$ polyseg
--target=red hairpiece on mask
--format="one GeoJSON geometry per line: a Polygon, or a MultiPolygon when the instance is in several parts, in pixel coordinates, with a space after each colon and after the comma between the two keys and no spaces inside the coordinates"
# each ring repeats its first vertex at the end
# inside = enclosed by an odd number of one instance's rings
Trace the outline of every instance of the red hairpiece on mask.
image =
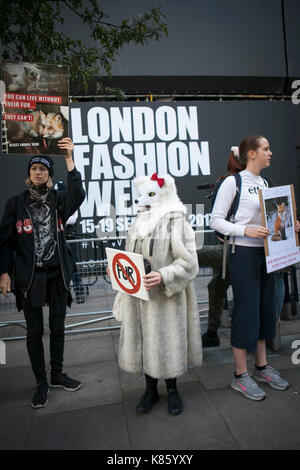
{"type": "Polygon", "coordinates": [[[162,187],[164,183],[164,179],[163,178],[159,178],[157,175],[157,173],[155,173],[151,176],[151,180],[156,181],[158,182],[156,183],[158,183],[160,187],[162,187]]]}

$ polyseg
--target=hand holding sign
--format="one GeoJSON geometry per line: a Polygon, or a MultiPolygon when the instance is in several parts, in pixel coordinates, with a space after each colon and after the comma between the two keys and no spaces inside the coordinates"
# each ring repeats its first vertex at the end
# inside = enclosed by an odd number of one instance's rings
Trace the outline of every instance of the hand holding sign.
{"type": "MultiPolygon", "coordinates": [[[[144,276],[143,277],[144,285],[147,290],[149,290],[154,287],[160,284],[162,280],[161,274],[158,272],[152,271],[144,276]]],[[[111,276],[109,266],[107,266],[106,272],[109,277],[111,276]]]]}
{"type": "Polygon", "coordinates": [[[162,279],[160,272],[152,271],[150,273],[144,276],[143,275],[144,285],[147,290],[149,290],[154,287],[159,285],[161,283],[162,279]]]}
{"type": "Polygon", "coordinates": [[[266,238],[270,233],[270,231],[266,228],[262,226],[254,227],[249,227],[247,226],[245,230],[244,235],[251,238],[266,238]]]}

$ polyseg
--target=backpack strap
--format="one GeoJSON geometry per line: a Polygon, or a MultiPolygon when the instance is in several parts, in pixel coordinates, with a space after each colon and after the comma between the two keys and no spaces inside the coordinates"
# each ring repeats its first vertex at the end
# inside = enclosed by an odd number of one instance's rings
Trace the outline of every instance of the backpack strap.
{"type": "MultiPolygon", "coordinates": [[[[227,221],[228,219],[231,223],[235,223],[235,216],[239,205],[241,193],[241,177],[239,173],[234,175],[235,180],[236,184],[236,193],[229,212],[227,216],[227,221]]],[[[235,253],[235,237],[232,237],[232,253],[235,253]]],[[[226,259],[225,248],[224,246],[223,263],[223,274],[225,269],[224,264],[226,259]]],[[[225,276],[225,274],[222,275],[225,276]]],[[[225,243],[225,238],[224,241],[225,243]]]]}
{"type": "Polygon", "coordinates": [[[270,188],[275,186],[274,182],[269,178],[265,177],[264,176],[263,180],[266,187],[270,188]]]}
{"type": "Polygon", "coordinates": [[[151,260],[152,258],[153,252],[154,238],[152,237],[150,242],[149,249],[149,256],[151,260]]]}
{"type": "MultiPolygon", "coordinates": [[[[154,229],[150,242],[149,247],[149,257],[152,261],[153,249],[155,238],[156,232],[159,225],[161,218],[158,223],[154,229]]],[[[180,217],[182,217],[182,213],[180,212],[173,211],[169,213],[171,214],[169,217],[169,224],[172,224],[174,219],[180,217]]]]}
{"type": "MultiPolygon", "coordinates": [[[[159,225],[160,219],[155,227],[153,231],[149,245],[149,258],[152,259],[154,243],[155,239],[156,232],[159,225]]],[[[137,239],[136,238],[133,250],[134,253],[136,248],[137,243],[137,239]]],[[[173,217],[170,217],[169,223],[172,223],[173,218],[174,220],[174,215],[173,217]]],[[[173,212],[172,215],[174,214],[173,212]]]]}
{"type": "Polygon", "coordinates": [[[228,217],[229,221],[233,223],[235,223],[235,216],[238,209],[239,204],[240,200],[241,192],[241,181],[242,181],[241,177],[239,173],[233,175],[235,179],[236,185],[236,194],[233,201],[227,217],[228,217]]]}
{"type": "MultiPolygon", "coordinates": [[[[235,179],[236,185],[236,193],[230,208],[227,218],[231,223],[235,223],[235,216],[239,205],[241,193],[241,186],[242,180],[240,175],[239,173],[234,175],[233,175],[235,179]]],[[[225,279],[226,273],[226,268],[227,246],[228,238],[226,235],[224,238],[223,252],[222,263],[222,279],[225,279]]],[[[235,253],[235,237],[232,237],[232,253],[235,253]]]]}
{"type": "Polygon", "coordinates": [[[226,237],[225,235],[223,244],[222,263],[222,279],[223,281],[226,277],[226,266],[227,248],[227,235],[226,237]]]}
{"type": "MultiPolygon", "coordinates": [[[[235,215],[238,209],[240,199],[241,189],[241,177],[239,173],[238,174],[232,175],[235,179],[236,185],[236,193],[226,217],[226,220],[231,222],[234,223],[235,221],[235,215]]],[[[212,197],[212,209],[219,189],[224,180],[225,179],[222,180],[217,182],[214,189],[214,193],[212,197]]],[[[216,231],[217,232],[215,232],[218,238],[223,240],[227,240],[227,237],[220,233],[216,231]]]]}

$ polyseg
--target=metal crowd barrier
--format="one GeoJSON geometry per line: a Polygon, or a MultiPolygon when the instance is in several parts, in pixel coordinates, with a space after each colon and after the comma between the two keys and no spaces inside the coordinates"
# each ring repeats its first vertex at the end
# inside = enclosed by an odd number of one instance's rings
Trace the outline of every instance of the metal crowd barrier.
{"type": "MultiPolygon", "coordinates": [[[[71,334],[106,331],[120,329],[120,324],[114,320],[112,313],[112,308],[114,299],[116,292],[111,287],[110,281],[106,273],[106,268],[107,264],[105,252],[105,247],[110,246],[116,248],[124,248],[115,240],[102,239],[87,236],[86,238],[74,237],[68,241],[76,260],[76,267],[71,284],[72,294],[73,300],[71,313],[67,313],[66,318],[65,334],[71,334]],[[107,322],[110,324],[103,326],[90,328],[90,326],[102,322],[107,322]],[[70,323],[68,320],[74,318],[74,322],[70,323]],[[81,317],[80,321],[75,321],[77,317],[81,317]],[[90,316],[95,318],[84,320],[90,316]]],[[[26,323],[22,314],[18,314],[12,293],[7,301],[4,296],[0,293],[0,327],[20,326],[26,330],[26,323]],[[4,309],[6,313],[13,313],[22,317],[11,320],[1,320],[1,313],[4,309]]],[[[207,285],[212,275],[212,268],[200,268],[199,273],[196,279],[196,288],[198,305],[202,305],[208,304],[207,293],[207,285]]],[[[298,294],[298,289],[300,269],[300,265],[297,265],[297,269],[293,273],[291,282],[293,282],[291,290],[294,304],[299,301],[298,294]]],[[[201,320],[207,320],[207,316],[208,307],[199,309],[199,315],[201,320]]],[[[24,336],[9,336],[1,339],[7,341],[27,338],[24,336]]],[[[286,292],[289,287],[286,281],[286,292]]],[[[229,288],[229,292],[232,300],[232,293],[229,288]]]]}
{"type": "MultiPolygon", "coordinates": [[[[110,246],[116,248],[123,248],[116,240],[101,239],[92,237],[80,238],[78,237],[67,240],[73,252],[76,262],[76,270],[73,275],[71,286],[73,300],[71,313],[67,313],[66,317],[65,334],[71,334],[106,331],[120,329],[120,324],[115,321],[112,312],[113,301],[116,293],[111,287],[110,281],[106,273],[107,262],[105,252],[105,247],[110,246]],[[106,326],[96,327],[90,328],[91,325],[103,322],[109,322],[110,324],[106,326]],[[69,323],[68,320],[83,317],[78,322],[69,323]],[[85,320],[88,316],[96,316],[96,318],[85,320]]],[[[22,318],[18,319],[0,321],[0,327],[19,326],[26,329],[26,324],[22,314],[18,314],[13,295],[10,293],[10,299],[6,300],[2,294],[0,294],[0,313],[4,309],[9,313],[13,313],[16,315],[22,315],[22,318]]],[[[200,268],[196,282],[200,283],[201,279],[206,278],[205,287],[201,288],[207,293],[206,285],[213,272],[210,268],[200,268]]],[[[0,339],[6,341],[21,339],[25,339],[27,336],[9,336],[0,339]]],[[[200,319],[204,320],[208,318],[206,307],[199,310],[200,319]]],[[[208,303],[208,299],[198,299],[198,304],[203,305],[208,303]]]]}

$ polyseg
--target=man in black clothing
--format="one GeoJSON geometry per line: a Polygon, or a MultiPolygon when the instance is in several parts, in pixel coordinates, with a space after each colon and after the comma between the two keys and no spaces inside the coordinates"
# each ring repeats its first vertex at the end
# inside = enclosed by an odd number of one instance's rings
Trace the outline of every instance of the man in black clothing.
{"type": "MultiPolygon", "coordinates": [[[[203,348],[214,347],[220,346],[220,338],[218,334],[218,330],[221,324],[221,318],[223,311],[227,291],[231,283],[229,275],[228,265],[225,270],[225,278],[222,277],[223,265],[223,255],[224,247],[221,243],[218,245],[204,246],[197,252],[198,258],[198,263],[200,267],[209,267],[213,268],[213,275],[208,285],[209,308],[208,315],[208,327],[206,332],[202,336],[202,344],[203,348]]],[[[227,264],[228,256],[228,244],[227,248],[226,259],[226,266],[227,264]]]]}
{"type": "Polygon", "coordinates": [[[64,225],[69,217],[79,208],[85,197],[80,174],[76,169],[72,157],[73,143],[70,138],[64,138],[57,143],[61,150],[66,151],[65,157],[68,174],[68,190],[59,194],[52,188],[53,162],[50,157],[43,155],[34,155],[28,163],[28,177],[26,181],[27,189],[20,194],[12,197],[7,201],[0,227],[0,289],[6,297],[11,288],[11,278],[13,281],[18,310],[23,310],[27,328],[27,348],[37,386],[32,402],[34,408],[46,406],[49,387],[47,379],[42,338],[43,334],[43,314],[42,307],[47,303],[49,307],[51,386],[73,391],[78,390],[81,385],[79,381],[70,378],[63,372],[64,330],[66,306],[72,304],[69,286],[74,267],[74,262],[71,252],[66,243],[64,232],[64,225]]]}

